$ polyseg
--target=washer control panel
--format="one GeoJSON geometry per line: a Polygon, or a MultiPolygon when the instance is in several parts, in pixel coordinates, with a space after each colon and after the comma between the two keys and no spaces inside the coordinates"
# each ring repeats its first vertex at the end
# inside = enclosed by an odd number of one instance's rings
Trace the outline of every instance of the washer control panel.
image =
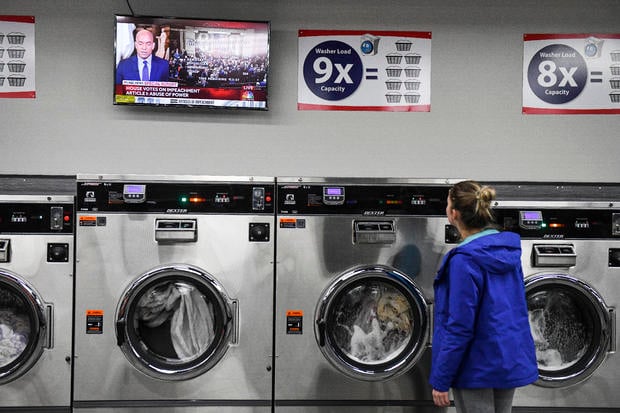
{"type": "Polygon", "coordinates": [[[615,238],[620,239],[620,209],[615,209],[594,208],[590,209],[582,208],[548,208],[543,206],[530,209],[500,208],[495,208],[494,212],[497,224],[504,229],[518,233],[523,238],[554,239],[592,239],[596,238],[603,239],[615,238]]]}
{"type": "Polygon", "coordinates": [[[153,182],[85,181],[78,182],[77,193],[77,207],[79,212],[146,212],[176,214],[199,213],[274,213],[274,200],[275,184],[267,183],[262,183],[190,182],[153,182]]]}
{"type": "Polygon", "coordinates": [[[413,215],[432,216],[445,216],[449,186],[416,184],[406,185],[397,184],[391,185],[378,184],[352,185],[334,183],[336,184],[278,184],[278,214],[327,214],[331,215],[346,214],[362,215],[368,217],[413,215]]]}
{"type": "Polygon", "coordinates": [[[9,203],[0,203],[0,234],[5,233],[73,233],[73,225],[74,205],[71,203],[29,203],[11,202],[9,203]]]}

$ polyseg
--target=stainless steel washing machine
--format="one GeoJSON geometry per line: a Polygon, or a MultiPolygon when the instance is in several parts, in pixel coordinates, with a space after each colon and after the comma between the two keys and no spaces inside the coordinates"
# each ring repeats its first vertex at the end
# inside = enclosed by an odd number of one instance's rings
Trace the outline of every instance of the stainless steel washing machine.
{"type": "Polygon", "coordinates": [[[78,175],[77,191],[74,412],[105,413],[176,412],[181,413],[230,412],[264,413],[271,411],[272,379],[272,326],[274,286],[274,178],[254,178],[175,176],[116,176],[78,175]]]}
{"type": "Polygon", "coordinates": [[[73,286],[73,257],[74,197],[69,195],[1,195],[0,200],[0,411],[13,412],[19,411],[70,412],[71,398],[71,373],[73,286]]]}
{"type": "Polygon", "coordinates": [[[523,409],[568,408],[572,411],[612,411],[620,409],[620,360],[615,352],[617,347],[616,322],[616,310],[620,302],[620,204],[613,199],[606,201],[536,201],[498,200],[495,210],[498,222],[505,229],[519,233],[522,239],[522,258],[531,328],[536,345],[540,377],[536,384],[517,390],[514,404],[523,409]]]}
{"type": "Polygon", "coordinates": [[[450,246],[445,241],[447,221],[445,210],[450,182],[383,179],[277,178],[277,214],[275,338],[275,377],[274,404],[276,412],[375,412],[379,411],[402,412],[434,411],[429,383],[433,280],[443,255],[450,246]]]}

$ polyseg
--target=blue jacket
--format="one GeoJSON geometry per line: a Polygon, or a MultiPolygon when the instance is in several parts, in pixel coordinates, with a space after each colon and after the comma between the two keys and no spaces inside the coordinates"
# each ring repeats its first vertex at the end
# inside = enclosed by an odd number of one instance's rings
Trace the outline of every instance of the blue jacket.
{"type": "Polygon", "coordinates": [[[521,262],[520,237],[512,232],[494,232],[461,244],[446,254],[434,282],[434,328],[430,382],[434,389],[445,392],[450,388],[512,388],[527,385],[537,380],[538,373],[534,342],[530,330],[521,262]]]}

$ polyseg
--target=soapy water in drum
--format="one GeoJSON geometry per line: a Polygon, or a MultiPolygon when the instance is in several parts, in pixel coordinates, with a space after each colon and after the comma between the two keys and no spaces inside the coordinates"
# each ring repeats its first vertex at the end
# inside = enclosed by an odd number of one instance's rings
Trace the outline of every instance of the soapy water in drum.
{"type": "Polygon", "coordinates": [[[29,317],[25,314],[19,314],[12,310],[0,310],[0,368],[8,365],[20,356],[27,346],[29,340],[30,330],[29,317]]]}
{"type": "Polygon", "coordinates": [[[539,368],[550,371],[557,371],[569,368],[579,361],[586,352],[592,339],[590,330],[584,322],[583,315],[574,299],[569,295],[561,291],[545,291],[534,295],[528,298],[529,318],[530,326],[536,349],[537,360],[539,368]]]}
{"type": "Polygon", "coordinates": [[[410,305],[402,294],[394,288],[386,284],[375,284],[373,285],[363,285],[350,290],[340,301],[336,311],[336,325],[333,332],[336,344],[348,357],[357,362],[368,364],[378,364],[387,362],[398,356],[404,349],[410,341],[413,328],[412,322],[413,318],[410,305]]]}

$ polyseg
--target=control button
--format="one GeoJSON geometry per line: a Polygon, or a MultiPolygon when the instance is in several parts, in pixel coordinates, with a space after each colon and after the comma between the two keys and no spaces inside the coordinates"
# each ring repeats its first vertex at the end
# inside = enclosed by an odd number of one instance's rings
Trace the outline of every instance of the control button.
{"type": "Polygon", "coordinates": [[[453,244],[457,243],[461,241],[461,236],[456,227],[452,225],[448,224],[446,225],[445,226],[445,242],[449,244],[453,244]]]}
{"type": "Polygon", "coordinates": [[[609,267],[620,267],[620,248],[610,248],[609,251],[609,264],[608,262],[609,267]]]}
{"type": "Polygon", "coordinates": [[[65,243],[48,243],[48,247],[47,262],[69,262],[69,244],[65,243]]]}
{"type": "Polygon", "coordinates": [[[249,241],[254,242],[269,242],[269,233],[270,227],[269,223],[249,223],[249,241]]]}

